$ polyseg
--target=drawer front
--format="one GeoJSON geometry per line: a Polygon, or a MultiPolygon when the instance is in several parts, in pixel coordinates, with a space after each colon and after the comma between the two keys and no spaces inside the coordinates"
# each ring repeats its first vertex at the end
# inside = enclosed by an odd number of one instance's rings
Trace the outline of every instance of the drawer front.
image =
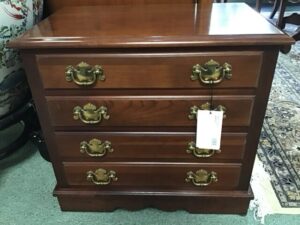
{"type": "Polygon", "coordinates": [[[149,160],[188,162],[186,161],[201,162],[210,162],[216,160],[241,160],[243,156],[246,142],[246,133],[224,133],[222,136],[221,147],[221,151],[203,150],[195,148],[195,133],[121,133],[113,132],[109,133],[93,132],[56,132],[55,136],[57,144],[58,152],[64,161],[75,161],[79,160],[86,161],[134,161],[149,160]]]}
{"type": "MultiPolygon", "coordinates": [[[[47,97],[48,106],[53,126],[91,126],[89,127],[117,126],[121,127],[128,126],[144,127],[163,126],[167,127],[182,126],[196,126],[195,111],[191,110],[193,106],[200,107],[206,104],[210,100],[209,96],[125,96],[117,97],[113,96],[93,97],[95,96],[84,97],[80,96],[68,97],[54,96],[56,97],[47,97]]],[[[250,122],[252,107],[254,100],[254,96],[215,96],[213,102],[214,106],[224,106],[226,109],[226,117],[223,122],[223,126],[248,126],[250,122]]]]}
{"type": "Polygon", "coordinates": [[[179,189],[195,189],[199,190],[216,189],[235,189],[238,185],[240,175],[241,165],[239,164],[207,164],[191,163],[187,164],[179,163],[170,163],[166,164],[162,163],[107,163],[94,163],[64,162],[64,169],[68,185],[78,185],[97,186],[102,189],[121,186],[129,186],[133,188],[171,188],[172,190],[179,189]]]}
{"type": "Polygon", "coordinates": [[[217,62],[221,67],[226,63],[231,65],[232,78],[229,80],[225,79],[214,87],[219,88],[256,87],[260,71],[262,56],[262,52],[226,52],[182,53],[128,54],[83,54],[37,55],[37,62],[44,88],[49,89],[76,89],[81,88],[96,89],[143,88],[201,88],[208,87],[198,80],[190,80],[194,65],[198,64],[202,66],[211,59],[217,62]],[[85,62],[92,67],[88,69],[82,63],[76,70],[76,66],[81,62],[85,62]],[[89,75],[89,85],[84,85],[87,80],[87,75],[89,75]],[[96,65],[101,66],[101,76],[98,69],[96,65]],[[95,75],[92,71],[96,71],[95,75]]]}

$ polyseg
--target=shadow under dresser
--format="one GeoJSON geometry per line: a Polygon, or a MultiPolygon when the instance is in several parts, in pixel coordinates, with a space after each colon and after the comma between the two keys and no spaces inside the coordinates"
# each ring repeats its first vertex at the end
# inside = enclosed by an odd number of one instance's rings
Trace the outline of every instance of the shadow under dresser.
{"type": "Polygon", "coordinates": [[[54,13],[19,38],[11,42],[10,47],[20,49],[58,184],[54,191],[62,210],[83,211],[110,211],[120,207],[132,210],[147,207],[155,207],[165,210],[183,209],[196,213],[246,213],[252,196],[249,183],[279,49],[291,45],[294,41],[276,28],[248,6],[242,3],[213,4],[207,5],[199,4],[157,4],[66,7],[54,13]],[[220,151],[196,148],[196,132],[197,110],[222,110],[224,114],[220,151]]]}

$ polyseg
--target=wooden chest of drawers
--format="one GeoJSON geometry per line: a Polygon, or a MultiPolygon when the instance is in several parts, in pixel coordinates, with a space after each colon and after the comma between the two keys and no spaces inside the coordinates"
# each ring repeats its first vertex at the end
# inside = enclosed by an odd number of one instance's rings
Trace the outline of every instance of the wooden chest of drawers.
{"type": "Polygon", "coordinates": [[[249,184],[253,164],[279,49],[292,43],[291,39],[267,22],[245,4],[203,4],[209,1],[201,1],[197,4],[145,5],[129,5],[66,8],[50,16],[20,38],[10,43],[11,47],[20,48],[57,180],[57,184],[54,193],[58,198],[62,210],[107,211],[118,208],[137,209],[145,207],[155,207],[166,210],[184,209],[193,212],[234,213],[246,213],[252,195],[249,184]],[[225,115],[222,130],[221,151],[196,148],[196,112],[203,109],[223,110],[225,115]]]}

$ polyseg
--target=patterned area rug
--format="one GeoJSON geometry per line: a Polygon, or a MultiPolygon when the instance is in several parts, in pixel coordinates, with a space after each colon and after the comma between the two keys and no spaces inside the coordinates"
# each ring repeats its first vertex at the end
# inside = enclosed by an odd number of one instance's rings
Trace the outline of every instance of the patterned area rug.
{"type": "Polygon", "coordinates": [[[259,147],[257,156],[258,155],[270,177],[270,181],[280,203],[281,207],[288,208],[300,208],[300,42],[297,42],[288,55],[280,54],[273,83],[267,110],[261,135],[259,147]]]}

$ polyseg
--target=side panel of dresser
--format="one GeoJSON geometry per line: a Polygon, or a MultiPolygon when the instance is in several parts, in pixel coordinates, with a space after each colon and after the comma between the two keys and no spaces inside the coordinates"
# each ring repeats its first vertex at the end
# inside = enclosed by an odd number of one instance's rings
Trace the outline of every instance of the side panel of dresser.
{"type": "Polygon", "coordinates": [[[24,66],[26,71],[27,77],[33,97],[42,130],[45,142],[47,146],[49,154],[53,167],[56,178],[58,184],[62,186],[66,185],[66,178],[64,177],[63,166],[61,162],[57,150],[56,152],[57,146],[55,140],[53,127],[51,127],[50,116],[48,110],[45,96],[43,88],[37,66],[34,52],[28,51],[22,51],[21,54],[23,61],[24,66]]]}
{"type": "Polygon", "coordinates": [[[247,139],[246,149],[244,157],[242,170],[240,182],[240,188],[244,190],[248,189],[253,167],[254,161],[258,146],[261,131],[265,114],[270,92],[271,88],[279,51],[278,47],[273,46],[275,48],[270,47],[264,52],[263,61],[259,82],[257,90],[256,95],[255,103],[253,108],[252,121],[249,129],[251,132],[247,139]]]}

